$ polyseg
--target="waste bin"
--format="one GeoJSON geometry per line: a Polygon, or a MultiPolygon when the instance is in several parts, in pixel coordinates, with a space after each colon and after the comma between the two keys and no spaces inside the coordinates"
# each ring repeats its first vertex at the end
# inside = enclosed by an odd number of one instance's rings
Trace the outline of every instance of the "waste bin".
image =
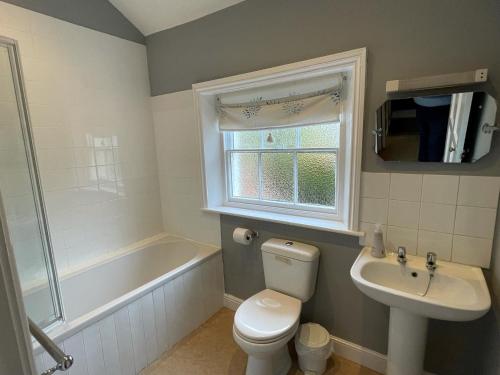
{"type": "Polygon", "coordinates": [[[298,356],[300,369],[306,374],[315,375],[320,375],[325,372],[327,360],[333,352],[333,348],[329,333],[325,328],[318,324],[314,323],[307,323],[301,325],[298,330],[295,337],[295,346],[298,356]]]}

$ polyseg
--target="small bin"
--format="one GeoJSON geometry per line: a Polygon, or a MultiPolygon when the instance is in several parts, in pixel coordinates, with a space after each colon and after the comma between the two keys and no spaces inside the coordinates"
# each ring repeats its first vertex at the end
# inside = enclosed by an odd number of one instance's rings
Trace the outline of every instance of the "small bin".
{"type": "Polygon", "coordinates": [[[315,375],[320,375],[324,373],[326,369],[327,360],[333,352],[333,348],[329,333],[325,328],[318,324],[312,323],[301,324],[295,336],[295,347],[298,355],[299,365],[300,369],[306,374],[315,375]]]}

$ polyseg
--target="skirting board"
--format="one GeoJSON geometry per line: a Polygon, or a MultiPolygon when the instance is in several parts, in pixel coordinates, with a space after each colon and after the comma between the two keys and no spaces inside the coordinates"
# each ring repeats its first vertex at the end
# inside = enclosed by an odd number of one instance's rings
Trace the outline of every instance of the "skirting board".
{"type": "MultiPolygon", "coordinates": [[[[334,352],[340,356],[380,373],[385,373],[387,357],[385,355],[369,349],[335,336],[331,335],[331,339],[334,344],[334,352]]],[[[243,301],[242,299],[226,293],[224,295],[224,306],[229,309],[235,311],[243,301]]],[[[432,373],[424,372],[423,375],[433,375],[432,373]]]]}

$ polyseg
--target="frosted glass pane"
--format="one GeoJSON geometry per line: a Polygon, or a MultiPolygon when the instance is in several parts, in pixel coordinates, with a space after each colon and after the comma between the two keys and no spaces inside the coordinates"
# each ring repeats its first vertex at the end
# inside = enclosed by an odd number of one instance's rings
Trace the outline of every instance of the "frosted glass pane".
{"type": "Polygon", "coordinates": [[[232,197],[253,198],[259,198],[259,183],[258,160],[258,153],[232,153],[231,156],[232,197]]]}
{"type": "Polygon", "coordinates": [[[333,153],[300,153],[297,155],[298,175],[298,202],[304,204],[310,204],[328,206],[335,206],[335,175],[336,155],[333,153]]]}
{"type": "Polygon", "coordinates": [[[300,148],[339,148],[339,123],[332,123],[328,124],[317,125],[302,127],[300,130],[300,148]]]}
{"type": "Polygon", "coordinates": [[[233,149],[256,149],[260,148],[260,142],[261,136],[260,131],[241,131],[237,132],[233,132],[233,149]]]}
{"type": "Polygon", "coordinates": [[[264,134],[264,148],[273,149],[296,148],[296,128],[284,128],[286,129],[263,130],[264,134]]]}
{"type": "Polygon", "coordinates": [[[293,154],[289,153],[262,153],[262,198],[266,200],[281,201],[293,201],[294,193],[294,189],[293,154]]]}

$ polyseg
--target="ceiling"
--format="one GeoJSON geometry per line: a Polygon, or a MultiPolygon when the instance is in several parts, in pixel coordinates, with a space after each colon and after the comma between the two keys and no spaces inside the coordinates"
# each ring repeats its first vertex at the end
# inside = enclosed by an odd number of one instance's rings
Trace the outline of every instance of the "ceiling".
{"type": "Polygon", "coordinates": [[[244,0],[109,0],[116,8],[146,36],[156,32],[164,30],[202,17],[243,1],[244,0]]]}

